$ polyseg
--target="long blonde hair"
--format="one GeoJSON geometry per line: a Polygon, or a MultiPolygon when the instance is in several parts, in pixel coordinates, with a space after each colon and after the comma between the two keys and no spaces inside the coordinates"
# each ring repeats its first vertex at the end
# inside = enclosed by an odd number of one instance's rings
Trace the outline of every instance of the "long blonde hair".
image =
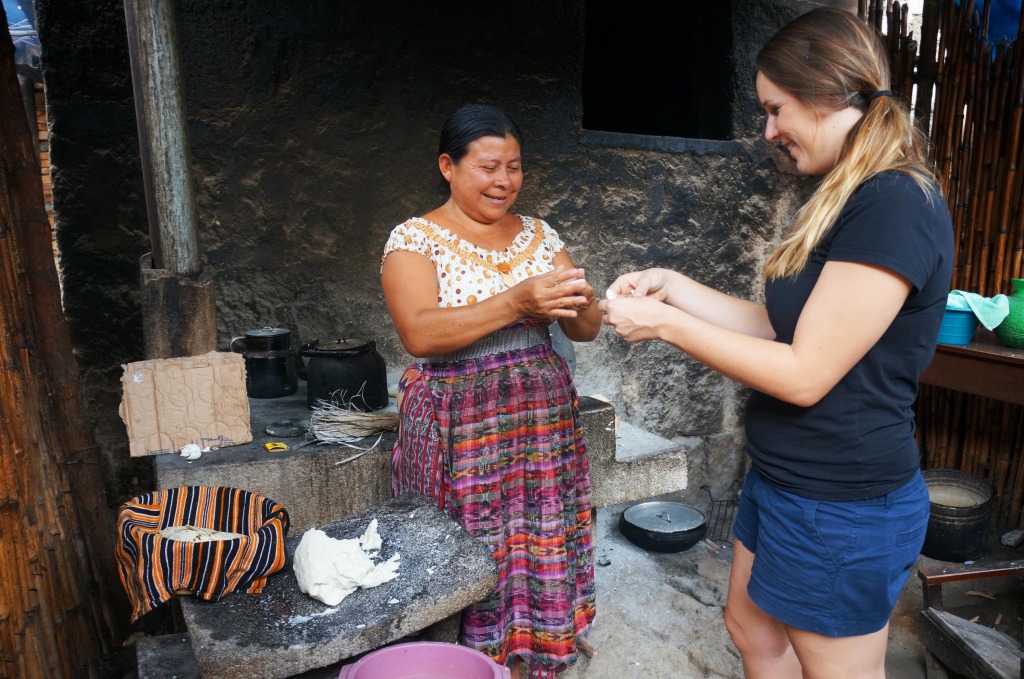
{"type": "Polygon", "coordinates": [[[764,269],[765,277],[772,278],[793,276],[804,268],[812,251],[839,215],[844,205],[859,185],[870,176],[888,169],[908,173],[930,197],[935,189],[934,179],[925,162],[926,154],[923,136],[913,124],[906,108],[892,96],[871,96],[877,92],[888,90],[889,74],[888,60],[878,32],[850,11],[837,8],[817,8],[802,15],[781,29],[760,51],[756,61],[758,69],[771,81],[813,109],[820,111],[839,110],[851,105],[865,113],[848,133],[837,164],[823,179],[809,200],[800,209],[780,246],[769,256],[764,269]]]}

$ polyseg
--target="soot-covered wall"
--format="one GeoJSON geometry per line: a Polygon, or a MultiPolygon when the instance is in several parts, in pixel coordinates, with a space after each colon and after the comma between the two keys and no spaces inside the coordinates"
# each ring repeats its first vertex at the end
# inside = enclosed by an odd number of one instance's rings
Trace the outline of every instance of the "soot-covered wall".
{"type": "MultiPolygon", "coordinates": [[[[720,83],[720,91],[691,93],[693,97],[728,96],[732,113],[732,141],[710,143],[604,136],[581,129],[586,3],[525,0],[513,3],[232,0],[179,0],[178,22],[202,254],[216,281],[219,349],[246,330],[267,325],[290,328],[296,343],[315,338],[362,337],[375,340],[393,372],[409,362],[388,317],[379,284],[380,253],[392,226],[437,205],[436,136],[445,117],[463,102],[488,102],[508,110],[524,129],[526,183],[515,211],[544,217],[557,228],[599,292],[621,272],[651,265],[675,268],[740,295],[757,296],[762,258],[792,208],[794,176],[761,138],[759,109],[752,90],[753,56],[761,43],[796,10],[788,0],[734,0],[731,78],[720,83]]],[[[139,257],[150,250],[122,1],[36,1],[50,119],[54,201],[66,305],[113,502],[152,487],[150,461],[129,458],[123,425],[118,417],[121,364],[143,358],[139,301],[139,257]]],[[[661,344],[627,345],[606,329],[595,343],[576,346],[579,391],[610,396],[622,418],[668,437],[686,437],[700,449],[690,469],[696,484],[723,458],[722,484],[734,478],[742,440],[742,389],[661,344]]],[[[670,20],[660,11],[651,21],[670,20]]]]}

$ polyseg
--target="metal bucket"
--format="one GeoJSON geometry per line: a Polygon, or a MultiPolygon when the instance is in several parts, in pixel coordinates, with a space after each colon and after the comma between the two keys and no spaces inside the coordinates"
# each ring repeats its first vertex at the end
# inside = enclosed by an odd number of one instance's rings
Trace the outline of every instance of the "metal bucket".
{"type": "Polygon", "coordinates": [[[943,561],[962,562],[977,559],[985,553],[993,505],[996,496],[994,488],[985,480],[962,471],[950,469],[930,469],[922,472],[929,491],[931,509],[926,537],[921,553],[927,557],[943,561]]]}
{"type": "Polygon", "coordinates": [[[229,347],[232,352],[242,353],[245,361],[247,394],[250,398],[265,399],[282,397],[295,393],[297,388],[296,358],[290,344],[290,330],[268,326],[261,329],[248,330],[243,337],[236,337],[231,340],[229,347]]]}

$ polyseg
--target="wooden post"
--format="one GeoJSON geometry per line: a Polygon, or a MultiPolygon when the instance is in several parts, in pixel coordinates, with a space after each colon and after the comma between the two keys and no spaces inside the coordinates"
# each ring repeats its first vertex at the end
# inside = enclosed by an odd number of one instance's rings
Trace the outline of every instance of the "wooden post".
{"type": "Polygon", "coordinates": [[[152,254],[144,259],[139,273],[143,292],[144,340],[147,358],[167,358],[202,354],[216,349],[216,319],[214,285],[210,277],[203,275],[198,246],[197,224],[176,22],[176,3],[172,0],[125,0],[124,5],[152,249],[152,254]]]}

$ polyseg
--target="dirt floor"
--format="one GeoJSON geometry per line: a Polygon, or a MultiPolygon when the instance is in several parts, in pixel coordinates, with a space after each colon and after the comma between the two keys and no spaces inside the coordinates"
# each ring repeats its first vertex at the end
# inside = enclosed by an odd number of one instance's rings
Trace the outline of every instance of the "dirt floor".
{"type": "MultiPolygon", "coordinates": [[[[714,541],[717,551],[704,541],[676,555],[648,552],[630,543],[618,530],[619,517],[629,504],[598,509],[596,535],[598,613],[590,639],[598,654],[590,659],[584,658],[558,679],[675,679],[708,678],[743,679],[740,658],[726,632],[722,618],[733,546],[726,539],[714,541]]],[[[944,679],[951,676],[926,653],[917,636],[918,616],[922,603],[921,584],[915,572],[908,580],[892,618],[886,667],[888,679],[944,679]]],[[[968,619],[977,615],[981,623],[992,624],[999,615],[1001,625],[1020,634],[1019,602],[1012,592],[1024,592],[1021,581],[975,581],[946,587],[946,609],[968,619]]],[[[985,561],[1018,558],[1024,548],[1005,549],[994,534],[985,561]]],[[[709,520],[709,535],[728,538],[728,527],[723,528],[709,520]]],[[[919,568],[945,564],[922,556],[919,568]]]]}

